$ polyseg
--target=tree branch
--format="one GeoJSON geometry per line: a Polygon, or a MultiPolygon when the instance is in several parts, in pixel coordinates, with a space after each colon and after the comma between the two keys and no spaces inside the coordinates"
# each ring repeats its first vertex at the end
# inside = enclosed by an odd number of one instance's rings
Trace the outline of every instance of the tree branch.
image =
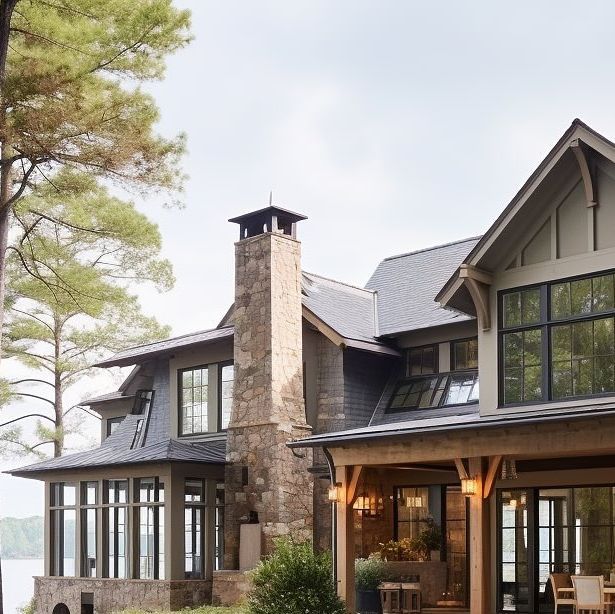
{"type": "Polygon", "coordinates": [[[50,404],[51,406],[55,408],[55,402],[52,401],[44,397],[37,395],[29,393],[15,392],[14,395],[17,396],[28,397],[37,399],[45,402],[50,404]]]}
{"type": "Polygon", "coordinates": [[[51,418],[42,414],[34,413],[25,415],[8,421],[0,424],[0,428],[1,428],[22,420],[35,417],[47,420],[51,422],[55,427],[55,421],[51,418]]]}

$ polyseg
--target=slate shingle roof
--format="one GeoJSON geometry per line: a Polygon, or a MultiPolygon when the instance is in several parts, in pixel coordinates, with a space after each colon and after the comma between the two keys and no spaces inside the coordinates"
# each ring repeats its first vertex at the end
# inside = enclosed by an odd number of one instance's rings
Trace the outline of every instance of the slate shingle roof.
{"type": "Polygon", "coordinates": [[[177,462],[195,462],[213,464],[225,464],[226,437],[198,442],[187,442],[162,438],[149,443],[146,438],[145,446],[131,449],[131,445],[134,437],[138,417],[129,414],[113,434],[108,437],[98,448],[47,460],[13,470],[8,473],[18,476],[35,477],[32,475],[59,470],[99,468],[109,466],[154,463],[177,462]]]}
{"type": "Polygon", "coordinates": [[[176,348],[182,348],[206,342],[222,341],[233,337],[233,327],[222,327],[219,328],[196,332],[152,343],[134,347],[121,351],[112,356],[108,359],[102,361],[96,365],[100,367],[117,366],[126,366],[135,364],[136,360],[142,360],[146,358],[152,358],[173,352],[176,348]]]}
{"type": "Polygon", "coordinates": [[[366,285],[368,289],[378,291],[378,327],[380,335],[385,336],[471,319],[468,317],[442,308],[434,300],[439,291],[477,243],[480,236],[460,241],[387,258],[380,263],[366,285]]]}

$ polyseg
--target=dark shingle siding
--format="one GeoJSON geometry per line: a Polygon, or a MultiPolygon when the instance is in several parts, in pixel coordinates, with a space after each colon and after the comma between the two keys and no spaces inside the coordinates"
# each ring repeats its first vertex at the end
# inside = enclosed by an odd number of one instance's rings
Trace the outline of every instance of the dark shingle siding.
{"type": "Polygon", "coordinates": [[[379,331],[380,335],[393,335],[403,332],[436,326],[469,319],[469,317],[444,309],[433,299],[478,241],[477,237],[454,243],[388,258],[381,262],[365,286],[378,292],[377,302],[379,331]]]}
{"type": "Polygon", "coordinates": [[[368,425],[380,398],[390,373],[392,369],[396,369],[397,359],[384,357],[354,350],[348,349],[344,353],[344,390],[345,428],[356,428],[368,425]]]}
{"type": "Polygon", "coordinates": [[[169,361],[166,359],[161,359],[156,362],[154,373],[153,383],[154,397],[153,402],[150,412],[150,416],[145,445],[149,445],[168,440],[170,436],[170,417],[169,413],[170,409],[170,384],[169,361]]]}

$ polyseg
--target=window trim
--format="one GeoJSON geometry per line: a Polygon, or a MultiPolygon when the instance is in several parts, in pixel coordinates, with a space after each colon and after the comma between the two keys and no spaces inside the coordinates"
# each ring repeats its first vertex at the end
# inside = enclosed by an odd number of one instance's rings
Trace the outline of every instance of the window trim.
{"type": "MultiPolygon", "coordinates": [[[[218,365],[218,372],[217,379],[218,377],[217,421],[217,432],[226,432],[228,428],[222,428],[222,378],[223,368],[228,366],[232,366],[235,368],[234,360],[230,360],[217,363],[218,365]]],[[[233,389],[234,391],[235,378],[234,374],[233,381],[233,389]]],[[[304,380],[304,387],[305,385],[305,378],[304,380]]]]}
{"type": "Polygon", "coordinates": [[[478,365],[475,369],[470,368],[460,369],[454,369],[455,361],[455,344],[470,341],[476,340],[478,347],[478,335],[475,335],[457,339],[454,339],[449,342],[450,360],[449,366],[450,368],[450,372],[459,372],[478,369],[478,365]]]}
{"type": "Polygon", "coordinates": [[[501,289],[497,293],[497,325],[498,409],[505,409],[559,403],[565,403],[593,399],[615,397],[615,391],[609,392],[572,396],[559,399],[552,399],[552,365],[551,330],[555,326],[615,317],[615,308],[608,311],[578,315],[557,319],[550,319],[551,309],[551,287],[558,284],[567,283],[609,275],[615,275],[615,269],[611,268],[562,278],[552,279],[537,283],[501,289]],[[541,329],[542,398],[537,400],[524,401],[512,403],[504,403],[504,352],[503,341],[505,333],[522,331],[541,329]],[[504,295],[540,288],[541,305],[539,322],[510,327],[504,327],[504,311],[503,307],[504,295]]]}
{"type": "MultiPolygon", "coordinates": [[[[436,375],[440,372],[439,349],[439,343],[430,343],[422,345],[404,348],[405,355],[404,368],[404,378],[417,377],[428,375],[436,375]],[[410,354],[412,351],[419,350],[423,351],[428,348],[432,348],[434,355],[434,369],[433,373],[422,373],[413,375],[409,374],[409,364],[410,354]]],[[[421,370],[422,368],[422,355],[421,357],[421,370]]]]}
{"type": "Polygon", "coordinates": [[[183,417],[182,394],[183,390],[182,385],[182,376],[184,372],[193,371],[200,369],[207,369],[207,390],[208,394],[207,417],[207,423],[209,428],[209,387],[210,366],[219,363],[206,363],[184,367],[177,369],[177,412],[178,434],[180,438],[194,437],[199,436],[206,435],[213,432],[212,430],[208,430],[196,432],[191,432],[185,433],[183,430],[183,417]]]}

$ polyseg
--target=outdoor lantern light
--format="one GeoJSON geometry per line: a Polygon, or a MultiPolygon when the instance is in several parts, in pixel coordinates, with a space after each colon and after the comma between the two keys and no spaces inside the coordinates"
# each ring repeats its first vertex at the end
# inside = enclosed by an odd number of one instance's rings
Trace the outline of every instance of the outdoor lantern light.
{"type": "Polygon", "coordinates": [[[406,507],[411,508],[420,508],[424,507],[423,504],[423,498],[420,496],[409,496],[407,497],[406,498],[406,507]]]}
{"type": "Polygon", "coordinates": [[[328,499],[330,502],[337,503],[339,500],[341,492],[341,483],[337,483],[331,485],[328,490],[328,499]]]}
{"type": "Polygon", "coordinates": [[[475,477],[467,477],[461,479],[461,488],[462,494],[468,497],[475,495],[477,490],[477,482],[475,477]]]}

